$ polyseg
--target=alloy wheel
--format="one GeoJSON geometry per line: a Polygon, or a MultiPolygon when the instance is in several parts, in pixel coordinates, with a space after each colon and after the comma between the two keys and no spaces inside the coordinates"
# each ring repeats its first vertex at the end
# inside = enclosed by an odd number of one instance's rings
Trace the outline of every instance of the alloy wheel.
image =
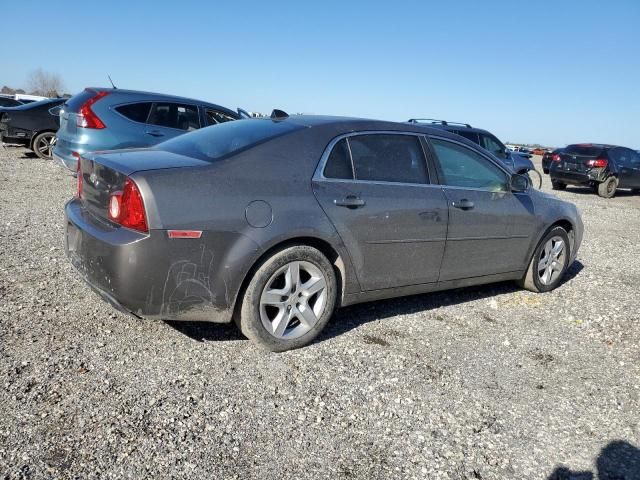
{"type": "Polygon", "coordinates": [[[36,150],[44,157],[48,158],[52,158],[52,150],[56,143],[57,137],[53,133],[49,135],[42,135],[38,140],[35,146],[35,150],[36,150]]]}
{"type": "Polygon", "coordinates": [[[266,330],[273,336],[279,339],[292,339],[300,337],[308,332],[317,324],[327,305],[327,280],[321,270],[312,263],[305,261],[293,261],[278,269],[267,281],[260,297],[260,319],[266,330]]]}
{"type": "Polygon", "coordinates": [[[554,236],[546,242],[539,259],[537,269],[539,280],[544,285],[551,285],[559,276],[563,270],[565,262],[566,249],[564,240],[559,236],[554,236]]]}

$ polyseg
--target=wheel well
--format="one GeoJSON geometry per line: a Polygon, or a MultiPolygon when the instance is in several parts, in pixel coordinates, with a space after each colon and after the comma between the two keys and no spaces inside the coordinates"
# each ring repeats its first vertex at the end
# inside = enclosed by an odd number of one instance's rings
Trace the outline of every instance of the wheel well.
{"type": "Polygon", "coordinates": [[[281,242],[271,247],[260,256],[253,264],[245,276],[236,297],[234,312],[237,313],[241,305],[241,300],[248,285],[255,273],[262,264],[277,251],[292,246],[309,246],[317,249],[327,258],[332,265],[336,274],[337,288],[337,307],[341,302],[344,292],[343,288],[346,280],[346,274],[343,260],[340,255],[333,247],[330,243],[315,237],[296,237],[281,242]]]}
{"type": "Polygon", "coordinates": [[[570,221],[562,219],[556,222],[548,229],[550,230],[557,226],[561,227],[566,231],[569,238],[570,244],[570,253],[572,254],[574,248],[575,236],[574,228],[570,221]]]}

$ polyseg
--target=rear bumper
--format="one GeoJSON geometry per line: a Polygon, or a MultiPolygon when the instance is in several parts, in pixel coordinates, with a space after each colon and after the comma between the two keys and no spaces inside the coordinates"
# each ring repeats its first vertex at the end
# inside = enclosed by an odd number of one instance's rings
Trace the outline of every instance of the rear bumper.
{"type": "Polygon", "coordinates": [[[53,151],[53,159],[61,164],[66,168],[74,172],[77,170],[77,159],[72,152],[76,152],[79,154],[85,153],[84,149],[78,148],[74,149],[68,143],[58,139],[53,151]]]}
{"type": "Polygon", "coordinates": [[[224,285],[220,295],[215,276],[213,254],[210,263],[206,261],[207,254],[205,246],[198,240],[178,242],[169,239],[165,230],[153,230],[148,234],[143,234],[124,228],[118,228],[102,223],[84,209],[79,200],[73,198],[65,207],[66,224],[65,233],[65,251],[69,259],[86,283],[104,299],[117,309],[139,317],[172,320],[204,321],[222,323],[231,321],[233,310],[231,299],[224,285]]]}
{"type": "Polygon", "coordinates": [[[608,175],[601,169],[595,169],[585,172],[577,172],[555,169],[551,169],[549,173],[552,181],[558,181],[566,184],[579,185],[592,185],[604,181],[608,175]]]}

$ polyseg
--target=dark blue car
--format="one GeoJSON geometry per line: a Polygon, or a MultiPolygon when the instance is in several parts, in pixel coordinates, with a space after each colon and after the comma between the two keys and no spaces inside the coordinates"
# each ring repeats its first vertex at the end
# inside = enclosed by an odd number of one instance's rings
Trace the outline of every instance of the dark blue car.
{"type": "Polygon", "coordinates": [[[427,124],[432,127],[440,128],[468,139],[474,143],[479,145],[491,153],[508,166],[516,173],[521,174],[527,174],[531,180],[532,186],[540,188],[542,179],[540,174],[536,171],[533,163],[530,159],[530,156],[511,151],[494,135],[486,130],[474,127],[465,123],[451,122],[443,120],[427,119],[410,119],[408,123],[414,123],[427,124]]]}

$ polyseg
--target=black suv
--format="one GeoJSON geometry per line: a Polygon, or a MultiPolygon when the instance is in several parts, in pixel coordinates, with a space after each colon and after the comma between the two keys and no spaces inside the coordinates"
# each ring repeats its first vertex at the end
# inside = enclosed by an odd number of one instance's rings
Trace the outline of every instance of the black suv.
{"type": "Polygon", "coordinates": [[[541,183],[541,175],[536,171],[533,163],[528,156],[517,153],[510,150],[493,134],[483,129],[473,127],[469,124],[432,119],[424,119],[417,118],[408,120],[408,123],[413,123],[428,124],[429,126],[439,128],[466,138],[474,143],[479,145],[490,152],[503,162],[513,169],[514,173],[525,174],[529,174],[533,186],[540,189],[541,183]]]}
{"type": "Polygon", "coordinates": [[[628,188],[636,192],[640,192],[640,154],[632,149],[618,146],[597,144],[574,144],[567,147],[551,162],[549,172],[554,190],[564,190],[568,184],[590,186],[602,197],[609,198],[614,196],[617,188],[628,188]]]}

